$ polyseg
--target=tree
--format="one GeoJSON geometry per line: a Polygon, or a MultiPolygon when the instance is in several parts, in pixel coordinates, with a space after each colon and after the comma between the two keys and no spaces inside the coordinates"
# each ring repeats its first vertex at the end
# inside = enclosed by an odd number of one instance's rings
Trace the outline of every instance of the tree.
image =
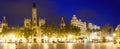
{"type": "Polygon", "coordinates": [[[75,36],[80,35],[80,28],[75,26],[71,26],[69,25],[63,28],[52,26],[54,25],[48,25],[46,26],[41,26],[42,31],[44,35],[46,35],[50,37],[54,36],[59,37],[64,37],[69,35],[67,34],[77,35],[75,36]]]}
{"type": "Polygon", "coordinates": [[[31,35],[35,34],[35,30],[30,28],[23,28],[25,29],[21,30],[23,34],[24,37],[28,40],[30,36],[33,36],[31,35]]]}
{"type": "Polygon", "coordinates": [[[106,24],[100,28],[101,33],[103,41],[104,42],[106,42],[106,40],[105,36],[111,34],[109,33],[113,32],[113,27],[108,24],[106,24]]]}
{"type": "Polygon", "coordinates": [[[80,35],[80,28],[75,26],[68,25],[67,27],[66,25],[66,29],[65,29],[67,33],[68,31],[68,35],[69,33],[77,36],[78,35],[80,35]]]}
{"type": "Polygon", "coordinates": [[[8,28],[2,28],[2,34],[6,34],[9,30],[8,28]]]}
{"type": "Polygon", "coordinates": [[[48,26],[45,25],[41,26],[41,27],[43,34],[49,36],[49,37],[53,35],[52,34],[54,33],[54,27],[51,25],[46,25],[48,26]]]}
{"type": "Polygon", "coordinates": [[[105,24],[105,25],[101,27],[100,31],[102,32],[102,35],[111,34],[109,33],[113,31],[113,27],[108,24],[105,24]]]}

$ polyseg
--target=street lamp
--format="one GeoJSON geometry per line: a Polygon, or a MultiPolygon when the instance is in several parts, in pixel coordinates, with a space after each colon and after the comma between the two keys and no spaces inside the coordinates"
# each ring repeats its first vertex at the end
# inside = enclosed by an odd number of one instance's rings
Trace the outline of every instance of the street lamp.
{"type": "Polygon", "coordinates": [[[48,36],[44,36],[43,38],[45,43],[46,42],[48,41],[48,36]]]}
{"type": "Polygon", "coordinates": [[[10,38],[15,38],[15,35],[14,34],[10,34],[10,38]]]}
{"type": "Polygon", "coordinates": [[[10,34],[10,36],[11,42],[15,42],[16,39],[14,34],[10,34]]]}
{"type": "Polygon", "coordinates": [[[117,34],[113,33],[113,37],[117,36],[115,35],[117,34]]]}
{"type": "Polygon", "coordinates": [[[68,35],[68,39],[71,39],[72,37],[72,35],[68,35]]]}
{"type": "Polygon", "coordinates": [[[116,35],[114,32],[112,35],[114,40],[113,41],[115,44],[116,42],[116,37],[115,39],[116,35]]]}
{"type": "Polygon", "coordinates": [[[71,38],[72,40],[72,35],[69,34],[68,37],[68,41],[71,42],[72,41],[71,38]]]}

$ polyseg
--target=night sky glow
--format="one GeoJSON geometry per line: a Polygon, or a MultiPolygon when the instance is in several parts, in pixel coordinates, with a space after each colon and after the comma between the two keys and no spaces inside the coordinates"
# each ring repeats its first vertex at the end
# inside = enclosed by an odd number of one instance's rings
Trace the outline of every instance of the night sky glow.
{"type": "Polygon", "coordinates": [[[17,25],[23,26],[24,18],[31,18],[32,12],[31,13],[32,8],[32,4],[34,1],[37,5],[38,12],[38,16],[36,17],[41,18],[45,18],[47,22],[47,24],[54,23],[58,24],[60,20],[61,17],[63,16],[65,18],[65,22],[68,24],[70,23],[70,19],[71,19],[73,14],[76,14],[77,17],[81,19],[83,20],[81,21],[91,22],[97,25],[102,26],[107,23],[115,27],[119,24],[120,24],[120,1],[118,0],[95,0],[97,1],[93,0],[87,0],[83,1],[79,0],[33,0],[35,1],[31,0],[0,0],[0,20],[2,20],[2,17],[5,16],[7,17],[7,19],[9,26],[19,26],[17,25]]]}

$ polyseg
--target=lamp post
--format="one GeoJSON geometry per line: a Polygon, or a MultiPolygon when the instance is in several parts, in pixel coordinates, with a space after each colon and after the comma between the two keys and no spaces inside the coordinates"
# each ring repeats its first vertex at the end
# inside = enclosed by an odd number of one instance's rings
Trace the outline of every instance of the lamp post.
{"type": "Polygon", "coordinates": [[[15,42],[16,39],[14,34],[10,34],[10,36],[11,42],[15,42]]]}
{"type": "Polygon", "coordinates": [[[68,36],[68,41],[71,42],[72,36],[70,33],[68,36]]]}

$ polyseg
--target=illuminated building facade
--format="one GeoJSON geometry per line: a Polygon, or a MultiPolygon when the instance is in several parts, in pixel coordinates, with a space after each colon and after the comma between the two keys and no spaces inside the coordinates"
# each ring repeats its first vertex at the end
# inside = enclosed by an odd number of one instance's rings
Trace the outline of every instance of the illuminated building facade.
{"type": "Polygon", "coordinates": [[[74,16],[72,17],[70,25],[79,27],[81,31],[79,32],[83,35],[86,36],[86,32],[87,28],[86,26],[86,22],[82,22],[81,19],[77,19],[76,15],[72,15],[74,16]]]}
{"type": "Polygon", "coordinates": [[[30,22],[32,21],[30,19],[26,19],[25,17],[24,22],[24,27],[26,28],[30,28],[31,24],[30,22]]]}
{"type": "Polygon", "coordinates": [[[115,30],[116,34],[116,38],[119,39],[120,39],[120,23],[116,28],[115,30]]]}
{"type": "Polygon", "coordinates": [[[45,19],[39,19],[39,27],[42,27],[40,26],[45,25],[45,21],[46,23],[45,19]]]}
{"type": "Polygon", "coordinates": [[[35,3],[33,3],[32,12],[32,19],[24,19],[24,27],[26,28],[30,28],[34,29],[36,34],[33,35],[32,38],[33,41],[38,42],[38,40],[36,40],[42,38],[40,37],[41,35],[41,31],[40,27],[43,25],[45,25],[45,19],[41,19],[37,20],[37,8],[35,3]]]}
{"type": "Polygon", "coordinates": [[[2,25],[1,23],[2,28],[6,29],[7,27],[8,29],[8,24],[6,20],[6,19],[5,15],[3,18],[2,25]]]}

